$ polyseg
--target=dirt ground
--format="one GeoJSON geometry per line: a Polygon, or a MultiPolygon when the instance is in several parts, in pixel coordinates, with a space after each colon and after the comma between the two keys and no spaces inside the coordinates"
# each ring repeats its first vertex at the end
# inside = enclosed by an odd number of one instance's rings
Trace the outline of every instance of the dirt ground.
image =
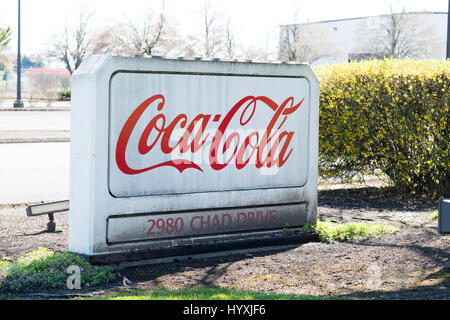
{"type": "MultiPolygon", "coordinates": [[[[125,288],[120,280],[110,286],[99,289],[91,289],[90,293],[97,294],[112,290],[162,287],[172,288],[219,287],[292,294],[335,295],[364,298],[391,299],[450,299],[450,236],[440,236],[437,231],[437,220],[432,220],[431,214],[437,207],[437,201],[397,197],[390,189],[363,188],[358,189],[323,190],[319,192],[319,219],[340,222],[363,222],[384,223],[400,227],[400,232],[356,243],[338,243],[330,244],[313,242],[255,254],[247,254],[177,262],[125,269],[119,272],[133,282],[125,288]]],[[[24,206],[2,206],[0,210],[0,256],[12,259],[41,247],[46,247],[55,251],[67,250],[67,214],[58,214],[56,220],[58,233],[51,234],[44,232],[48,217],[27,218],[24,206]]]]}

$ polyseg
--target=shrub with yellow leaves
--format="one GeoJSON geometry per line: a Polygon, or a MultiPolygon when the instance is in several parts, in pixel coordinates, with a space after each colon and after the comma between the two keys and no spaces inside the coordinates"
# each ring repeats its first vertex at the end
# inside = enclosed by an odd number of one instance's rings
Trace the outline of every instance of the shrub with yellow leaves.
{"type": "Polygon", "coordinates": [[[314,68],[321,82],[320,111],[320,139],[319,172],[323,178],[340,178],[344,179],[371,174],[384,173],[401,194],[421,194],[427,196],[450,196],[450,61],[426,60],[420,61],[392,59],[386,59],[321,66],[314,68]]]}

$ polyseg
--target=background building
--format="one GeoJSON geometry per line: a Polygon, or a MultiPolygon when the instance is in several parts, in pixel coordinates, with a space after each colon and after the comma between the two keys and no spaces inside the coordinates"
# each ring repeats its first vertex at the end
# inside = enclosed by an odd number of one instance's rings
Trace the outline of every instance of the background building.
{"type": "Polygon", "coordinates": [[[340,63],[352,60],[358,60],[391,56],[402,58],[425,59],[444,59],[446,51],[447,12],[412,12],[408,13],[396,13],[384,15],[305,23],[280,26],[280,45],[279,56],[280,60],[297,61],[305,61],[313,64],[340,63]]]}

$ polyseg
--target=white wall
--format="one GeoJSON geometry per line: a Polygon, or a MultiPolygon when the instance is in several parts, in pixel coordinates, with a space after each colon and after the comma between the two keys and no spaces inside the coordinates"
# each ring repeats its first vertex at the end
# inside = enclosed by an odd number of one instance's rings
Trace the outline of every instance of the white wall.
{"type": "MultiPolygon", "coordinates": [[[[366,17],[327,21],[308,23],[300,25],[304,28],[312,30],[320,30],[320,34],[325,35],[329,40],[323,50],[330,53],[329,57],[318,60],[314,64],[338,63],[347,62],[349,53],[365,53],[361,46],[361,39],[364,35],[364,30],[369,30],[377,27],[383,20],[384,16],[374,16],[370,17],[366,17]]],[[[429,45],[429,37],[435,39],[434,44],[432,49],[433,53],[425,55],[423,58],[437,59],[444,59],[446,52],[447,22],[447,13],[443,12],[434,12],[425,13],[408,13],[406,14],[416,21],[421,28],[430,29],[430,34],[427,33],[423,36],[428,38],[423,40],[429,45]]],[[[281,30],[287,27],[281,25],[281,30]]]]}

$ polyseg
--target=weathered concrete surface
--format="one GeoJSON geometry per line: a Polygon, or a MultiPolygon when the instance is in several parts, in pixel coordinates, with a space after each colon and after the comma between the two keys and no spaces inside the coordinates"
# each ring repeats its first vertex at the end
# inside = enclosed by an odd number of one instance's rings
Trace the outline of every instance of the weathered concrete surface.
{"type": "Polygon", "coordinates": [[[272,231],[281,231],[287,223],[291,228],[315,222],[317,205],[317,176],[319,83],[311,68],[304,64],[253,63],[214,61],[187,61],[138,57],[120,57],[92,56],[79,67],[72,80],[71,171],[69,250],[91,256],[178,246],[222,242],[253,237],[272,236],[272,231]],[[144,224],[122,217],[150,214],[185,214],[191,218],[184,221],[184,226],[193,229],[197,212],[207,212],[212,225],[216,225],[216,217],[208,213],[215,210],[241,210],[253,214],[261,207],[274,207],[281,218],[260,230],[244,225],[211,235],[200,230],[194,235],[185,236],[181,226],[173,228],[174,221],[168,217],[154,221],[160,238],[152,240],[152,219],[148,218],[144,224]],[[190,147],[164,147],[176,144],[175,128],[185,132],[187,139],[193,137],[192,131],[199,116],[206,128],[200,135],[199,140],[212,140],[197,148],[189,141],[190,147]],[[234,151],[232,165],[223,165],[225,153],[235,141],[241,152],[240,161],[234,151]],[[247,157],[258,155],[257,164],[248,161],[241,168],[243,154],[250,149],[258,150],[247,157]],[[107,224],[117,216],[124,218],[110,230],[107,224]],[[206,162],[195,158],[205,145],[206,162]],[[113,240],[121,243],[108,243],[107,231],[113,231],[113,240]],[[244,143],[253,134],[251,149],[244,143]],[[178,152],[189,153],[190,159],[179,156],[178,152]],[[139,236],[130,235],[129,228],[137,231],[139,236]],[[286,215],[297,215],[298,219],[286,219],[286,215]],[[273,138],[274,147],[268,143],[267,136],[273,138]],[[167,238],[174,230],[178,232],[174,238],[167,238]],[[296,210],[287,210],[285,206],[292,206],[296,210]]]}

